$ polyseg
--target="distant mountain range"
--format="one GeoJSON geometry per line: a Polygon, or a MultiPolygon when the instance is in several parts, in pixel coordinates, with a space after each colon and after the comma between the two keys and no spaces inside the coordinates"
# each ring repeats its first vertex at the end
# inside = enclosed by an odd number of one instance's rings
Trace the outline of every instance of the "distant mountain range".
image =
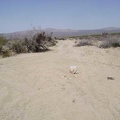
{"type": "Polygon", "coordinates": [[[21,39],[26,37],[29,38],[34,35],[34,34],[39,33],[43,31],[47,32],[45,33],[47,34],[51,34],[49,33],[53,32],[53,37],[66,37],[77,36],[95,34],[100,34],[104,32],[111,33],[113,33],[120,32],[120,28],[113,27],[109,27],[107,28],[98,29],[90,30],[80,30],[64,29],[59,29],[49,28],[41,30],[40,29],[34,30],[18,31],[18,32],[1,34],[2,35],[8,39],[15,38],[19,38],[21,39]]]}

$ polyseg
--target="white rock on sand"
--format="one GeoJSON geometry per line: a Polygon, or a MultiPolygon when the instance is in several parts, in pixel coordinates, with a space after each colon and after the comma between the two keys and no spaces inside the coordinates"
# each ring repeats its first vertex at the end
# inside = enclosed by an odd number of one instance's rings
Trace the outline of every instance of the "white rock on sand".
{"type": "Polygon", "coordinates": [[[91,46],[92,47],[73,47],[75,41],[69,40],[65,41],[59,41],[57,47],[52,47],[53,51],[46,52],[42,53],[27,54],[23,54],[8,58],[0,59],[0,120],[120,120],[120,52],[120,48],[113,49],[111,48],[106,50],[91,46]],[[67,67],[73,65],[74,63],[77,67],[80,72],[75,78],[74,74],[70,74],[67,67]],[[109,80],[107,79],[109,76],[114,78],[114,80],[109,80]],[[66,74],[66,78],[71,78],[69,79],[64,79],[60,76],[65,76],[66,74]]]}
{"type": "Polygon", "coordinates": [[[77,73],[77,66],[70,66],[69,71],[70,73],[75,74],[77,73]]]}

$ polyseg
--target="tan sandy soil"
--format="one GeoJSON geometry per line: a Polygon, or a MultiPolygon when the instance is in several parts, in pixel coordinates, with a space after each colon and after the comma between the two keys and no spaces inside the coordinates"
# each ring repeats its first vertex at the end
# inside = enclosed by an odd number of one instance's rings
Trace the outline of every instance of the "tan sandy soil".
{"type": "Polygon", "coordinates": [[[0,120],[120,120],[120,48],[101,49],[93,46],[89,47],[73,47],[75,41],[69,40],[64,41],[59,41],[57,46],[50,48],[53,50],[48,52],[42,53],[37,53],[23,54],[8,58],[0,59],[0,120]],[[78,74],[69,74],[69,67],[75,64],[78,68],[78,74]],[[115,80],[108,80],[107,77],[113,77],[115,80]]]}

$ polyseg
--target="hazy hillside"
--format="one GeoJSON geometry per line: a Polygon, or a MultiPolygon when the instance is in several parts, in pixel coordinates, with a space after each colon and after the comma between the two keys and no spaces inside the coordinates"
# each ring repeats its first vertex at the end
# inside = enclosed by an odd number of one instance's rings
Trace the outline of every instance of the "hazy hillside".
{"type": "Polygon", "coordinates": [[[120,28],[110,27],[101,29],[89,30],[80,30],[64,29],[59,29],[49,28],[41,30],[40,29],[34,30],[18,31],[19,32],[10,33],[6,33],[4,34],[3,32],[3,36],[4,36],[9,39],[12,38],[19,38],[21,39],[27,37],[29,38],[35,34],[40,32],[45,31],[47,35],[48,33],[49,35],[52,31],[53,33],[53,37],[65,37],[76,36],[93,34],[100,34],[104,32],[110,33],[119,32],[120,32],[120,28]]]}

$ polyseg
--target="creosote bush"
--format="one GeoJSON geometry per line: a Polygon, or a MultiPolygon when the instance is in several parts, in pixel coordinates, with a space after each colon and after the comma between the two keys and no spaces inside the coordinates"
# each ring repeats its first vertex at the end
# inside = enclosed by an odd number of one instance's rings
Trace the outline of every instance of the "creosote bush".
{"type": "Polygon", "coordinates": [[[79,36],[81,37],[78,36],[74,38],[81,40],[80,41],[75,43],[76,48],[77,47],[82,46],[91,46],[91,45],[101,48],[107,48],[114,47],[112,48],[119,47],[120,47],[120,33],[107,33],[103,32],[105,33],[93,35],[79,36]]]}
{"type": "Polygon", "coordinates": [[[79,43],[78,42],[75,46],[77,47],[84,46],[92,46],[92,41],[83,39],[84,40],[80,40],[79,43]]]}
{"type": "Polygon", "coordinates": [[[14,40],[10,40],[6,42],[6,40],[5,39],[1,37],[0,40],[0,50],[2,55],[3,53],[3,57],[7,57],[11,56],[11,53],[10,52],[12,51],[17,54],[24,53],[28,53],[33,52],[31,53],[37,52],[41,52],[48,51],[49,49],[48,47],[56,45],[56,43],[55,39],[52,38],[52,32],[50,35],[46,35],[45,32],[43,32],[41,33],[35,34],[32,39],[28,40],[30,39],[26,38],[23,40],[18,40],[20,39],[14,40]]]}
{"type": "Polygon", "coordinates": [[[2,47],[3,47],[0,43],[0,54],[2,51],[2,47]]]}
{"type": "Polygon", "coordinates": [[[2,54],[3,59],[5,57],[9,57],[13,55],[12,52],[12,50],[7,49],[3,51],[2,54]]]}
{"type": "Polygon", "coordinates": [[[120,47],[120,38],[108,38],[104,40],[99,46],[101,48],[106,48],[115,47],[113,48],[117,47],[120,47]]]}
{"type": "Polygon", "coordinates": [[[27,53],[28,51],[26,46],[23,46],[21,42],[16,41],[16,42],[12,44],[12,48],[11,49],[18,54],[23,53],[27,53]]]}
{"type": "Polygon", "coordinates": [[[3,46],[7,43],[7,40],[2,36],[0,36],[0,54],[2,51],[3,46]]]}

